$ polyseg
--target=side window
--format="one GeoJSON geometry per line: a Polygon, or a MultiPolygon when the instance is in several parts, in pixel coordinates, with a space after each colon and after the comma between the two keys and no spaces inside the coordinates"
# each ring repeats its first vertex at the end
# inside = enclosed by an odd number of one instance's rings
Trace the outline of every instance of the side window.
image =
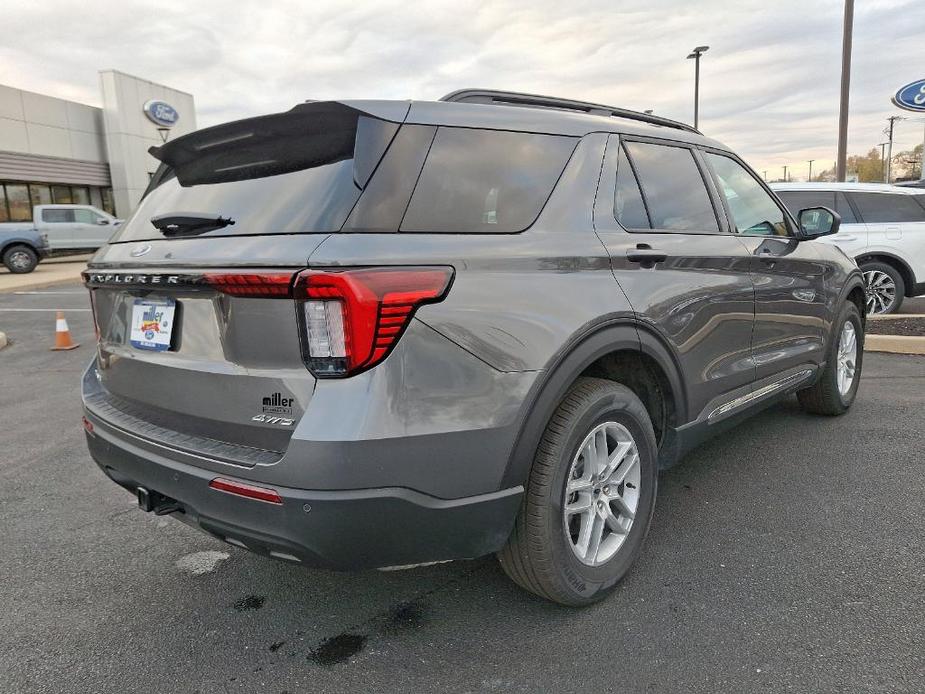
{"type": "Polygon", "coordinates": [[[75,220],[77,223],[86,224],[95,224],[97,220],[97,216],[91,210],[81,209],[73,210],[75,220]]]}
{"type": "Polygon", "coordinates": [[[614,206],[615,217],[622,226],[629,229],[650,229],[651,227],[642,197],[638,181],[632,169],[624,148],[621,145],[618,162],[614,206]]]}
{"type": "Polygon", "coordinates": [[[814,207],[823,206],[835,210],[835,194],[831,191],[818,190],[808,191],[791,191],[779,191],[777,194],[785,204],[791,213],[796,217],[800,210],[814,207]]]}
{"type": "Polygon", "coordinates": [[[736,161],[726,156],[706,152],[706,157],[716,176],[718,186],[725,196],[737,230],[740,234],[771,236],[789,236],[789,229],[785,213],[748,170],[736,161]]]}
{"type": "Polygon", "coordinates": [[[74,222],[74,211],[70,209],[42,209],[42,221],[48,223],[70,223],[74,222]]]}
{"type": "Polygon", "coordinates": [[[715,212],[699,168],[691,151],[683,147],[635,142],[628,142],[626,148],[639,179],[639,183],[652,228],[658,230],[685,232],[685,231],[718,232],[719,228],[715,212]]]}
{"type": "Polygon", "coordinates": [[[841,217],[842,223],[849,224],[853,224],[858,222],[857,218],[845,194],[841,192],[837,192],[835,196],[835,205],[834,209],[841,217]]]}
{"type": "Polygon", "coordinates": [[[917,204],[913,197],[909,195],[881,193],[861,193],[853,192],[851,194],[855,203],[864,222],[871,223],[886,223],[919,222],[925,221],[925,210],[917,204]]]}
{"type": "Polygon", "coordinates": [[[577,143],[573,137],[449,127],[440,127],[437,132],[400,227],[403,232],[490,233],[507,233],[523,231],[534,223],[555,185],[577,143]]]}

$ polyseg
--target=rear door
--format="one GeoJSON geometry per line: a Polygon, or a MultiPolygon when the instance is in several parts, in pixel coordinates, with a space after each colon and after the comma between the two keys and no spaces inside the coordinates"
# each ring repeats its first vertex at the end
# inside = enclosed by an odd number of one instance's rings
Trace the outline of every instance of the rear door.
{"type": "Polygon", "coordinates": [[[869,236],[869,249],[870,253],[883,252],[899,257],[912,269],[917,283],[925,282],[925,207],[922,203],[925,196],[901,193],[875,192],[851,192],[850,195],[861,217],[867,225],[869,236]]]}
{"type": "Polygon", "coordinates": [[[696,152],[685,144],[610,136],[595,212],[595,228],[611,256],[614,273],[644,329],[652,332],[671,348],[681,367],[687,386],[691,417],[706,413],[750,390],[756,373],[750,347],[754,318],[754,288],[750,272],[750,255],[740,240],[726,228],[725,220],[718,215],[713,191],[696,152]]]}
{"type": "Polygon", "coordinates": [[[47,235],[50,250],[68,249],[73,247],[75,231],[75,223],[74,210],[69,208],[57,208],[41,207],[41,219],[35,221],[42,233],[47,235]]]}
{"type": "Polygon", "coordinates": [[[757,176],[740,161],[726,152],[704,151],[704,159],[713,173],[717,189],[722,192],[728,217],[740,239],[748,248],[756,294],[755,324],[751,344],[759,381],[789,379],[796,381],[809,376],[813,366],[824,362],[825,294],[825,268],[812,242],[797,242],[789,216],[757,176]]]}

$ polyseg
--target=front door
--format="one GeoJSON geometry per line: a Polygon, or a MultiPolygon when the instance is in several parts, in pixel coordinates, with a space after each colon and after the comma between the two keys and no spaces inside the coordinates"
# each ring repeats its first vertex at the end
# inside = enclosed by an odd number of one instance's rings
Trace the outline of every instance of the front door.
{"type": "Polygon", "coordinates": [[[756,295],[755,325],[751,343],[758,381],[801,373],[824,361],[824,331],[826,310],[824,284],[825,268],[812,243],[797,242],[789,216],[754,174],[742,163],[725,153],[704,151],[704,159],[714,174],[717,189],[723,193],[729,218],[751,257],[751,269],[756,295]]]}
{"type": "Polygon", "coordinates": [[[75,221],[73,247],[78,248],[95,249],[106,244],[113,232],[113,228],[108,219],[90,209],[74,209],[75,221]]]}
{"type": "Polygon", "coordinates": [[[609,139],[595,210],[595,229],[610,254],[615,277],[636,313],[641,331],[647,331],[669,347],[681,367],[687,386],[689,419],[695,419],[749,391],[756,373],[750,347],[754,314],[754,295],[749,252],[739,238],[728,230],[712,186],[697,153],[689,147],[650,140],[613,137],[609,139]]]}

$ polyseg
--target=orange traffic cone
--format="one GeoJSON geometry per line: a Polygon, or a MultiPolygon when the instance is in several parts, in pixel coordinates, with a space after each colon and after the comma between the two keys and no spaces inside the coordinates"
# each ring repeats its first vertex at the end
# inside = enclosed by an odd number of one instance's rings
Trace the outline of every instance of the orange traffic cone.
{"type": "Polygon", "coordinates": [[[76,348],[80,345],[72,341],[67,323],[63,311],[57,311],[56,318],[56,323],[55,346],[50,349],[56,351],[72,350],[76,348]]]}

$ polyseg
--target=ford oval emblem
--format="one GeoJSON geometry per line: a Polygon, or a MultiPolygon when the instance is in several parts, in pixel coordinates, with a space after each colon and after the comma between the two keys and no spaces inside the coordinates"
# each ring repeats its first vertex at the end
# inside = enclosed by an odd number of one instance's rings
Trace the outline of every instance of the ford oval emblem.
{"type": "Polygon", "coordinates": [[[133,257],[139,257],[145,255],[152,250],[152,246],[149,244],[142,244],[131,251],[130,254],[133,257]]]}
{"type": "Polygon", "coordinates": [[[892,98],[892,102],[898,107],[907,110],[919,112],[925,112],[925,78],[904,86],[898,90],[892,98]]]}
{"type": "Polygon", "coordinates": [[[161,100],[149,100],[143,105],[143,110],[148,119],[158,125],[165,127],[171,127],[175,125],[179,118],[179,114],[172,106],[161,100]]]}

